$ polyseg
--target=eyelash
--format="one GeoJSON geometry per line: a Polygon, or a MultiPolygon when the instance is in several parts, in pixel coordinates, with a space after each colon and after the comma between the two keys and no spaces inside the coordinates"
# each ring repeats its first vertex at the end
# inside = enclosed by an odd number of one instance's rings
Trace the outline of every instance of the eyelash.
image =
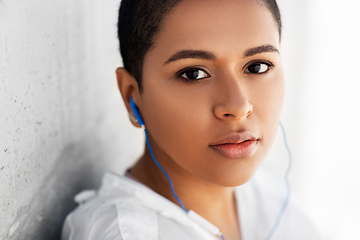
{"type": "MultiPolygon", "coordinates": [[[[200,66],[192,66],[183,69],[177,72],[176,75],[178,78],[186,82],[191,83],[199,81],[206,78],[210,77],[210,74],[200,66]],[[193,71],[199,70],[205,72],[205,74],[208,76],[197,80],[195,79],[188,79],[183,77],[184,74],[193,71]]],[[[266,60],[254,60],[247,64],[246,64],[244,68],[242,69],[245,71],[251,66],[257,64],[264,64],[268,66],[268,70],[262,73],[253,73],[249,72],[247,73],[243,72],[246,74],[257,74],[259,75],[267,73],[267,72],[275,67],[274,63],[270,61],[266,60]]]]}
{"type": "Polygon", "coordinates": [[[255,73],[247,72],[249,73],[244,72],[247,74],[264,74],[266,73],[275,67],[275,64],[273,62],[266,60],[254,60],[252,61],[246,65],[244,66],[246,67],[243,68],[245,72],[250,66],[258,64],[264,64],[268,66],[268,70],[264,71],[266,72],[259,73],[255,73]]]}
{"type": "Polygon", "coordinates": [[[192,67],[188,67],[181,70],[176,73],[176,76],[182,80],[186,82],[196,82],[202,80],[202,79],[210,77],[210,74],[208,74],[208,71],[199,66],[190,66],[192,67]],[[204,73],[208,76],[197,80],[195,79],[188,79],[181,76],[184,75],[184,74],[192,71],[194,71],[199,70],[204,72],[204,73]]]}

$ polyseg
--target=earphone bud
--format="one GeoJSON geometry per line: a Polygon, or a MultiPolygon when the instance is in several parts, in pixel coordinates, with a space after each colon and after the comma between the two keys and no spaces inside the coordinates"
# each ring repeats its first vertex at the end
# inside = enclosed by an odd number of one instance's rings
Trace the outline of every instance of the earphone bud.
{"type": "Polygon", "coordinates": [[[134,103],[133,98],[132,96],[130,100],[130,105],[133,112],[141,127],[145,126],[144,125],[144,123],[139,113],[137,105],[134,103]]]}

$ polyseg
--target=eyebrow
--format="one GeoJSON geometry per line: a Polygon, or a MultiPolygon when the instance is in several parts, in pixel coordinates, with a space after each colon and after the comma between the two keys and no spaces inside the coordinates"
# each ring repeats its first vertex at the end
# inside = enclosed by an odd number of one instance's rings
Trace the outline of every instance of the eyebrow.
{"type": "MultiPolygon", "coordinates": [[[[164,64],[168,64],[168,63],[183,59],[194,58],[198,59],[215,60],[216,56],[212,53],[207,51],[199,50],[183,50],[176,53],[169,58],[164,64]]],[[[244,57],[249,57],[258,54],[266,52],[275,52],[279,53],[278,49],[271,45],[264,45],[256,47],[245,50],[244,57]]]]}
{"type": "Polygon", "coordinates": [[[182,59],[193,58],[203,59],[210,60],[215,60],[216,58],[217,57],[213,54],[207,51],[197,50],[184,50],[180,51],[171,56],[164,64],[167,64],[174,61],[182,59]]]}
{"type": "Polygon", "coordinates": [[[275,47],[271,45],[263,45],[258,47],[252,48],[251,48],[245,51],[244,56],[245,57],[249,57],[258,54],[268,52],[274,52],[279,53],[279,50],[275,47]]]}

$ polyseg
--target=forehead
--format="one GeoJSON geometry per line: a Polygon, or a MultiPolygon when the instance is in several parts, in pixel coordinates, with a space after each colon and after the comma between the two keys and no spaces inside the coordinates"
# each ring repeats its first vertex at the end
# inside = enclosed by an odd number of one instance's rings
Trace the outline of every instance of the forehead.
{"type": "Polygon", "coordinates": [[[174,8],[163,20],[160,30],[155,40],[154,46],[149,55],[153,52],[164,55],[169,54],[185,49],[198,49],[211,51],[218,55],[231,53],[235,54],[251,47],[270,44],[277,47],[279,44],[279,35],[276,23],[270,11],[256,0],[184,0],[177,4],[174,8]]]}

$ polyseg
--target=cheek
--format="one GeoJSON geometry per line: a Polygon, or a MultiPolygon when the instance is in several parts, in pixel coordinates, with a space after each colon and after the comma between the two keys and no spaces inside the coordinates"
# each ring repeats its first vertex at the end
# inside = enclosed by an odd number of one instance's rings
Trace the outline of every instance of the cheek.
{"type": "Polygon", "coordinates": [[[253,94],[257,96],[255,98],[254,108],[258,109],[254,113],[260,122],[258,124],[261,126],[267,151],[269,150],[274,140],[280,119],[284,98],[284,93],[285,89],[284,78],[282,71],[279,71],[265,84],[256,88],[258,90],[253,94]]]}
{"type": "Polygon", "coordinates": [[[163,151],[171,158],[176,161],[179,159],[191,156],[197,156],[196,149],[193,143],[200,144],[207,138],[199,139],[199,132],[203,131],[203,125],[205,112],[199,107],[201,101],[197,95],[181,92],[181,90],[173,91],[165,87],[160,91],[155,89],[150,89],[145,101],[144,108],[145,109],[144,116],[148,129],[153,133],[152,136],[159,147],[163,151]],[[145,103],[152,103],[148,105],[145,103]]]}
{"type": "Polygon", "coordinates": [[[235,163],[231,161],[225,161],[206,149],[209,143],[209,139],[213,139],[213,134],[219,126],[214,123],[211,101],[212,103],[215,91],[210,85],[201,91],[193,86],[188,88],[173,87],[169,84],[144,84],[144,90],[142,104],[144,120],[147,127],[157,145],[156,148],[166,155],[184,169],[193,174],[215,183],[226,186],[235,186],[240,185],[249,180],[253,175],[267,154],[270,149],[275,136],[281,112],[284,95],[284,81],[282,73],[275,73],[265,81],[259,81],[251,85],[246,85],[246,90],[249,95],[249,99],[255,108],[251,118],[248,119],[247,126],[262,135],[263,140],[261,150],[248,161],[235,163]]]}
{"type": "Polygon", "coordinates": [[[250,100],[256,110],[262,117],[270,119],[279,119],[282,108],[284,97],[284,88],[285,90],[284,77],[283,72],[281,67],[276,71],[272,72],[270,76],[264,76],[264,78],[259,81],[255,79],[250,88],[251,90],[250,100]]]}

